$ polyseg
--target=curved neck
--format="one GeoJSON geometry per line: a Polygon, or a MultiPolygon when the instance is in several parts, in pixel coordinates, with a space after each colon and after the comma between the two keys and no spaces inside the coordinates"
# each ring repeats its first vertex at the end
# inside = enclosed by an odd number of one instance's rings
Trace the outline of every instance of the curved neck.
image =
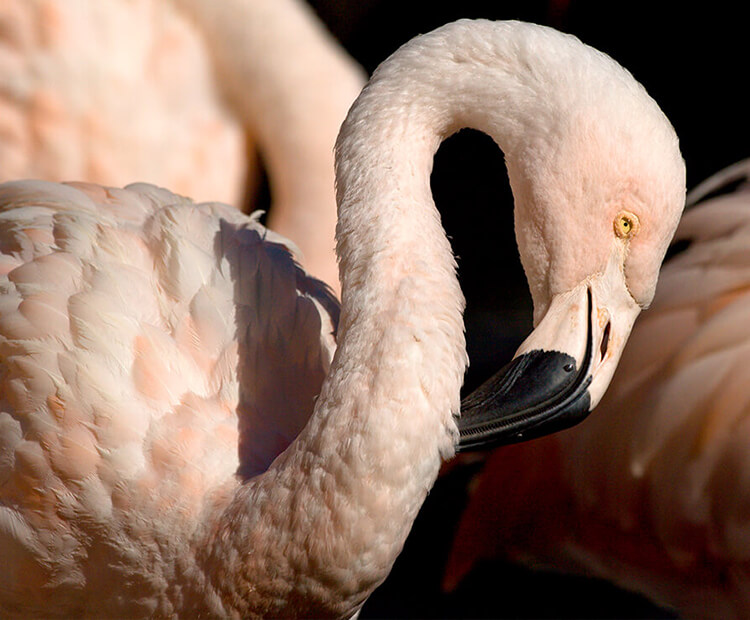
{"type": "MultiPolygon", "coordinates": [[[[533,204],[534,179],[544,176],[543,168],[555,156],[550,146],[570,119],[575,103],[565,100],[564,93],[550,92],[550,82],[554,83],[554,68],[543,71],[545,63],[555,66],[566,64],[566,59],[542,58],[545,47],[534,40],[549,35],[530,24],[477,21],[456,22],[407,43],[379,67],[353,106],[341,130],[337,144],[337,198],[339,206],[337,233],[343,308],[365,306],[370,289],[358,283],[369,278],[396,239],[406,247],[419,246],[423,233],[437,217],[428,183],[434,155],[443,140],[465,126],[483,132],[491,136],[504,153],[517,210],[533,204]],[[405,212],[412,224],[400,219],[405,212]]],[[[412,260],[415,252],[402,251],[403,260],[412,260]]],[[[341,328],[344,334],[347,326],[344,314],[341,328]]],[[[533,213],[525,220],[536,221],[533,213]]]]}
{"type": "MultiPolygon", "coordinates": [[[[433,157],[441,141],[463,125],[487,132],[499,142],[511,164],[521,148],[522,129],[532,125],[546,131],[544,118],[525,119],[524,105],[529,96],[529,69],[514,63],[520,25],[506,26],[510,36],[498,39],[497,23],[457,23],[408,44],[380,67],[347,116],[337,143],[338,250],[342,285],[342,311],[339,326],[339,346],[310,422],[295,441],[265,473],[239,488],[224,515],[224,522],[214,534],[213,547],[247,550],[242,571],[226,596],[234,599],[238,590],[252,591],[254,597],[240,613],[321,615],[353,613],[387,575],[438,472],[442,460],[453,454],[460,389],[467,361],[462,317],[464,303],[455,273],[455,262],[431,195],[429,181],[433,157]],[[263,580],[270,565],[276,578],[263,580]]],[[[522,143],[526,150],[535,148],[534,136],[522,143]]]]}

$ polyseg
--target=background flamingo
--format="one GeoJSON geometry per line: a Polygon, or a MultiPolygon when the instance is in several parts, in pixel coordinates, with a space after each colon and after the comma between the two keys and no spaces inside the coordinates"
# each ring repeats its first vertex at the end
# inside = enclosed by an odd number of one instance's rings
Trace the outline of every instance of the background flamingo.
{"type": "Polygon", "coordinates": [[[340,48],[307,5],[299,0],[235,0],[219,3],[196,0],[164,1],[80,0],[62,3],[51,0],[8,0],[0,8],[0,179],[39,178],[54,181],[77,180],[117,186],[136,180],[153,183],[198,200],[219,200],[245,209],[271,206],[271,226],[298,244],[304,266],[337,289],[338,279],[334,253],[335,203],[333,192],[333,144],[342,119],[364,82],[362,71],[340,48]],[[273,200],[270,206],[257,195],[260,181],[257,149],[269,174],[273,200]]]}
{"type": "Polygon", "coordinates": [[[55,181],[81,180],[119,186],[137,179],[170,187],[183,194],[205,200],[211,198],[238,205],[244,197],[245,161],[244,128],[223,102],[216,76],[199,31],[174,3],[150,0],[93,2],[86,0],[60,3],[53,0],[9,0],[0,6],[0,48],[3,52],[0,67],[0,179],[39,178],[55,181]]]}
{"type": "Polygon", "coordinates": [[[179,0],[179,5],[190,15],[205,37],[225,99],[250,132],[260,152],[270,178],[272,197],[269,226],[295,243],[301,250],[305,269],[338,291],[338,270],[335,259],[334,242],[336,219],[333,170],[333,148],[336,135],[350,105],[364,84],[364,72],[328,33],[307,4],[299,0],[230,0],[220,3],[202,0],[179,0]]]}
{"type": "MultiPolygon", "coordinates": [[[[439,140],[465,123],[487,130],[503,145],[518,196],[519,247],[529,271],[539,325],[527,342],[571,352],[576,363],[587,362],[586,404],[594,405],[605,389],[634,316],[653,293],[658,265],[682,207],[684,171],[674,132],[654,102],[618,64],[567,36],[519,23],[460,22],[413,42],[382,66],[351,111],[338,140],[339,241],[343,294],[337,355],[330,359],[336,308],[323,286],[298,269],[277,237],[237,211],[214,203],[197,206],[143,183],[124,190],[30,182],[4,185],[4,270],[3,499],[0,529],[9,562],[2,567],[4,605],[9,612],[168,614],[182,610],[248,614],[350,615],[385,577],[444,458],[453,454],[460,386],[466,361],[455,263],[430,197],[427,179],[439,140]],[[318,375],[331,364],[309,422],[286,450],[267,465],[292,437],[266,432],[279,407],[291,422],[308,414],[314,395],[293,404],[288,391],[267,390],[267,381],[318,375]],[[475,94],[504,106],[467,108],[475,94]],[[584,238],[590,242],[584,261],[570,261],[584,238]],[[558,141],[526,141],[529,135],[558,136],[558,141]],[[608,314],[611,332],[590,318],[608,314]],[[559,75],[582,78],[575,89],[559,75]],[[102,585],[122,584],[114,597],[102,585]],[[599,140],[583,145],[580,131],[599,140]],[[581,294],[589,303],[582,316],[581,294]]],[[[523,400],[540,397],[528,389],[523,400]]]]}

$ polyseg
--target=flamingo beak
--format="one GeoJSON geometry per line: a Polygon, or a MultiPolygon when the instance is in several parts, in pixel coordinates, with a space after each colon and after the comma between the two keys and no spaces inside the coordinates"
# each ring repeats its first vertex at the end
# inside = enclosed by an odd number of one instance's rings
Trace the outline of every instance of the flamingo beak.
{"type": "Polygon", "coordinates": [[[621,268],[608,268],[604,273],[588,279],[568,292],[554,297],[544,317],[516,353],[513,360],[463,400],[461,416],[458,420],[459,436],[457,451],[485,449],[535,438],[573,426],[583,420],[600,400],[611,380],[634,321],[641,309],[627,290],[621,268]]]}

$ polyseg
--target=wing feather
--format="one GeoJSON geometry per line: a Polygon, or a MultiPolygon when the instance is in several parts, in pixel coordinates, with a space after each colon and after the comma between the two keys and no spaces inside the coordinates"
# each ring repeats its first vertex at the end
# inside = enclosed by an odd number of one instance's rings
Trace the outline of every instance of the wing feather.
{"type": "MultiPolygon", "coordinates": [[[[159,188],[139,183],[120,189],[36,182],[0,184],[0,250],[4,275],[0,276],[0,545],[24,571],[0,567],[0,601],[9,606],[34,579],[45,586],[42,595],[73,615],[76,588],[87,580],[88,557],[106,554],[114,578],[149,592],[162,587],[158,569],[137,564],[155,556],[138,520],[149,513],[165,536],[158,545],[187,545],[209,493],[225,482],[259,473],[292,441],[309,417],[333,355],[339,306],[327,286],[305,274],[296,261],[293,246],[231,207],[215,203],[197,204],[159,188]]],[[[181,550],[174,557],[190,556],[181,550]]]]}

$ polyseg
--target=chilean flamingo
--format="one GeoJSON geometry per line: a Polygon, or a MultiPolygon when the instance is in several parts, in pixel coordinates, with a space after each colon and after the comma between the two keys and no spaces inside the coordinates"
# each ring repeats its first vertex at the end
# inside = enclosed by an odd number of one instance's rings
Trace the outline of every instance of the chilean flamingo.
{"type": "Polygon", "coordinates": [[[684,168],[673,128],[643,88],[612,59],[559,32],[530,24],[463,20],[412,40],[381,65],[355,102],[341,128],[336,148],[341,310],[325,285],[302,272],[280,237],[227,205],[193,202],[144,183],[122,189],[28,181],[1,185],[0,382],[0,602],[7,615],[125,615],[352,616],[387,575],[444,460],[459,450],[521,439],[576,423],[601,399],[636,316],[653,296],[658,270],[684,203],[684,168]],[[466,125],[488,132],[504,150],[514,193],[518,244],[534,298],[536,327],[509,366],[460,405],[459,393],[467,360],[456,266],[429,190],[430,162],[442,139],[466,125]]]}

